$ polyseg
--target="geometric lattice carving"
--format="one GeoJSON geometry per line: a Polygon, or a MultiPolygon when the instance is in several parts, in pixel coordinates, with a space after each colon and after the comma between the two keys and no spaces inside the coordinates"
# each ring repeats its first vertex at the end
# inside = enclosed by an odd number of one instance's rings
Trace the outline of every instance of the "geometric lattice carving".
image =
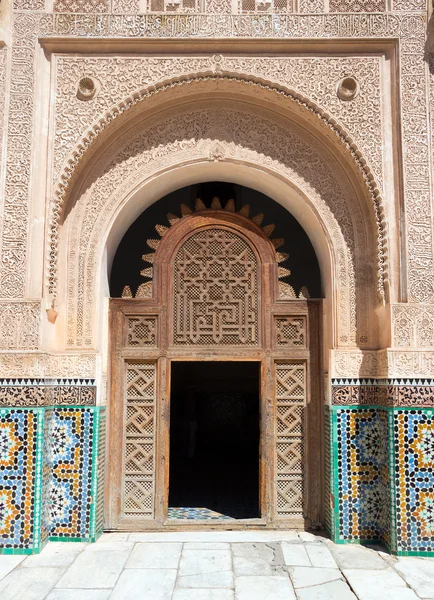
{"type": "Polygon", "coordinates": [[[271,13],[290,13],[294,12],[293,0],[240,0],[239,7],[240,12],[248,12],[252,13],[257,12],[262,13],[266,12],[271,13]]]}
{"type": "Polygon", "coordinates": [[[148,0],[148,12],[172,12],[189,13],[200,12],[200,0],[148,0]]]}
{"type": "Polygon", "coordinates": [[[128,317],[127,342],[127,346],[139,347],[152,346],[156,346],[157,342],[157,316],[137,316],[137,317],[128,317]]]}
{"type": "Polygon", "coordinates": [[[101,13],[108,12],[108,0],[54,0],[53,7],[53,12],[68,13],[101,13]]]}
{"type": "Polygon", "coordinates": [[[276,339],[276,346],[302,347],[306,345],[306,321],[305,317],[275,317],[276,339]]]}
{"type": "Polygon", "coordinates": [[[303,417],[306,395],[306,368],[304,363],[276,363],[275,367],[276,377],[276,516],[283,518],[303,515],[304,484],[303,479],[303,417]]]}
{"type": "Polygon", "coordinates": [[[138,516],[142,518],[153,518],[154,512],[155,430],[155,415],[156,367],[154,363],[136,362],[127,362],[126,367],[125,422],[124,431],[125,435],[124,448],[124,515],[129,517],[138,516]]]}
{"type": "Polygon", "coordinates": [[[201,230],[187,239],[177,253],[174,269],[174,303],[173,316],[175,344],[240,345],[255,345],[258,340],[258,271],[257,262],[254,252],[246,241],[232,232],[222,228],[201,230]]]}

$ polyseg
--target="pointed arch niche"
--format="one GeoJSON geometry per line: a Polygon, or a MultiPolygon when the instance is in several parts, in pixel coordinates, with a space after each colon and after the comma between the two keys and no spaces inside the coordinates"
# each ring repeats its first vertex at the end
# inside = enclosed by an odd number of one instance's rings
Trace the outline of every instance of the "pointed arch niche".
{"type": "Polygon", "coordinates": [[[264,195],[241,186],[218,182],[211,182],[174,191],[148,209],[131,226],[117,249],[110,278],[113,296],[122,290],[123,298],[110,301],[110,400],[107,511],[108,528],[137,529],[186,526],[180,515],[188,512],[191,520],[224,527],[252,525],[302,527],[322,522],[322,444],[321,440],[322,394],[320,383],[321,299],[308,299],[307,283],[320,296],[320,271],[312,245],[302,228],[286,210],[264,195]],[[198,433],[189,442],[191,454],[180,460],[187,421],[198,433]],[[243,518],[232,516],[243,503],[257,507],[243,518]],[[178,363],[184,364],[181,382],[176,376],[178,363]],[[209,517],[210,506],[222,506],[223,512],[212,511],[209,517]],[[136,279],[132,262],[144,281],[136,279]],[[229,456],[230,439],[237,440],[229,456]],[[220,376],[211,376],[221,363],[220,376]],[[140,271],[140,257],[147,266],[140,271]],[[255,381],[251,366],[259,373],[255,381]],[[242,376],[247,364],[249,375],[242,376]]]}
{"type": "MultiPolygon", "coordinates": [[[[321,276],[322,307],[310,319],[309,306],[315,301],[296,298],[279,299],[269,286],[269,300],[291,304],[282,316],[298,314],[309,319],[305,349],[273,348],[271,332],[256,358],[268,375],[261,389],[261,420],[272,443],[262,450],[268,453],[262,474],[261,511],[267,525],[284,518],[301,526],[301,520],[321,521],[322,451],[317,443],[317,455],[304,454],[297,464],[312,460],[308,469],[303,468],[296,473],[282,472],[280,492],[276,488],[277,449],[276,418],[266,406],[285,411],[285,401],[279,408],[274,390],[286,381],[281,390],[299,390],[297,380],[305,383],[303,398],[289,397],[303,414],[313,407],[306,438],[299,437],[296,453],[301,454],[303,439],[311,439],[311,448],[322,434],[322,382],[329,371],[330,349],[378,349],[377,309],[386,294],[387,260],[385,222],[377,188],[360,153],[336,122],[320,113],[313,104],[282,89],[251,80],[226,77],[194,77],[155,88],[141,98],[127,103],[97,124],[93,137],[82,144],[68,161],[68,171],[59,184],[59,195],[53,203],[48,245],[47,288],[52,292],[58,317],[47,345],[72,352],[90,351],[99,354],[101,379],[114,377],[106,395],[112,423],[119,423],[128,409],[126,381],[143,383],[150,393],[147,419],[154,421],[151,446],[141,455],[148,456],[149,472],[137,477],[142,496],[148,494],[147,521],[161,526],[167,516],[167,477],[160,461],[168,463],[165,442],[170,393],[168,371],[169,354],[158,347],[145,346],[147,363],[139,374],[134,366],[144,358],[143,347],[126,347],[129,316],[157,297],[110,300],[109,278],[116,251],[128,229],[147,208],[174,191],[207,182],[228,182],[257,191],[267,198],[263,203],[277,202],[294,217],[309,238],[318,260],[321,276]],[[293,365],[302,364],[310,370],[309,356],[316,357],[315,377],[293,365]],[[323,336],[312,349],[311,322],[323,336]],[[278,495],[281,491],[283,506],[278,517],[278,495]],[[289,506],[295,500],[296,514],[289,506]],[[110,302],[114,308],[108,320],[110,302]]],[[[125,456],[119,452],[126,444],[109,430],[109,477],[119,477],[108,482],[107,527],[138,526],[122,508],[125,456]]],[[[156,317],[154,335],[168,340],[154,307],[149,314],[156,317]]],[[[257,232],[264,250],[275,251],[267,234],[257,232]]],[[[274,262],[277,283],[280,263],[274,262]]],[[[170,236],[180,224],[175,223],[169,230],[170,236]]],[[[279,280],[290,286],[290,277],[279,280]]],[[[256,250],[257,261],[263,254],[256,250]]]]}

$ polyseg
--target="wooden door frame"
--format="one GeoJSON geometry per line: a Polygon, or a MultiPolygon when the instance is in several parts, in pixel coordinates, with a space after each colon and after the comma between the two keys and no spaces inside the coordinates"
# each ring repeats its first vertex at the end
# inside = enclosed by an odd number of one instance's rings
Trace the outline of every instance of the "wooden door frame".
{"type": "Polygon", "coordinates": [[[270,314],[271,319],[282,315],[305,315],[308,319],[308,348],[304,350],[275,349],[272,353],[256,348],[240,357],[238,351],[218,350],[212,353],[194,348],[162,352],[157,349],[125,349],[125,319],[132,316],[156,316],[158,311],[149,301],[125,299],[112,299],[110,303],[110,374],[108,394],[108,450],[106,484],[106,528],[111,529],[140,530],[210,527],[214,528],[277,527],[300,527],[291,519],[276,519],[274,491],[275,474],[274,455],[276,418],[275,411],[275,383],[274,372],[276,364],[290,360],[306,364],[307,374],[306,412],[304,442],[304,467],[306,512],[309,516],[308,524],[322,522],[323,472],[324,451],[322,382],[320,377],[322,300],[301,300],[287,301],[274,306],[270,314]],[[254,361],[260,363],[261,397],[260,401],[261,515],[259,519],[225,522],[197,522],[177,524],[167,520],[168,482],[168,473],[170,457],[170,368],[172,361],[254,361]],[[156,407],[156,428],[155,519],[139,524],[135,518],[126,519],[119,525],[120,504],[122,493],[122,458],[124,406],[125,361],[154,361],[157,367],[158,395],[160,399],[156,407]]]}
{"type": "Polygon", "coordinates": [[[308,524],[322,522],[323,450],[323,408],[321,366],[322,301],[298,299],[285,300],[278,298],[277,283],[277,265],[273,257],[274,250],[260,228],[240,215],[208,211],[205,215],[190,215],[181,219],[163,239],[155,258],[153,297],[148,299],[128,298],[110,300],[109,328],[108,421],[108,452],[106,486],[106,527],[110,529],[141,530],[209,527],[218,529],[254,527],[302,527],[301,518],[276,518],[276,405],[275,372],[276,364],[289,361],[304,363],[306,367],[305,429],[302,441],[304,452],[304,506],[308,524]],[[170,364],[175,360],[210,361],[238,361],[254,360],[261,363],[260,445],[261,467],[261,518],[248,521],[175,523],[167,520],[167,513],[170,448],[170,364]],[[209,228],[216,225],[231,229],[249,241],[255,250],[260,267],[259,284],[259,321],[258,344],[249,347],[229,346],[177,346],[172,344],[172,314],[165,290],[171,289],[174,258],[181,243],[200,228],[209,228]],[[143,361],[156,363],[155,433],[154,437],[155,485],[154,519],[121,518],[122,481],[123,467],[124,422],[125,366],[127,361],[138,362],[143,361]],[[289,316],[301,316],[307,323],[303,348],[280,346],[276,343],[276,319],[289,316]],[[129,317],[142,317],[156,320],[155,343],[140,348],[127,345],[127,322],[129,317]]]}

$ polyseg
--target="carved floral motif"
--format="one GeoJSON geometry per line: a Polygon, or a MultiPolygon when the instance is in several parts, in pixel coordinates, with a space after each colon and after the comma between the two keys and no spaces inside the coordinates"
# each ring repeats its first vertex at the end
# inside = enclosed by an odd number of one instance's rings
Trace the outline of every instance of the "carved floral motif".
{"type": "Polygon", "coordinates": [[[39,342],[40,310],[40,302],[11,302],[9,303],[0,303],[0,350],[33,350],[38,348],[39,342]]]}
{"type": "Polygon", "coordinates": [[[401,304],[392,306],[392,330],[393,334],[392,343],[392,347],[423,348],[434,347],[434,306],[426,305],[417,305],[419,306],[401,304]]]}

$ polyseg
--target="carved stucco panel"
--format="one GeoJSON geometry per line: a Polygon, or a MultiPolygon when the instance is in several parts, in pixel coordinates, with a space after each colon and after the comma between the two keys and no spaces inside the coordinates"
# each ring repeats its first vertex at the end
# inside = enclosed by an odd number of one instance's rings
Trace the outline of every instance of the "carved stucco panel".
{"type": "Polygon", "coordinates": [[[13,29],[13,48],[11,56],[11,68],[7,136],[6,171],[2,229],[1,233],[2,245],[2,253],[0,267],[0,297],[9,298],[22,298],[26,296],[27,239],[28,233],[28,209],[31,163],[34,93],[34,58],[37,24],[37,19],[34,15],[23,14],[15,17],[13,29]]]}
{"type": "MultiPolygon", "coordinates": [[[[202,15],[194,20],[181,15],[174,15],[163,22],[150,15],[138,15],[133,17],[111,16],[99,21],[86,18],[72,20],[65,17],[45,20],[44,27],[45,35],[53,35],[57,32],[80,36],[86,35],[139,37],[145,34],[152,37],[187,37],[191,36],[218,37],[273,37],[298,38],[302,37],[327,38],[401,37],[401,74],[408,79],[409,94],[402,94],[402,107],[404,118],[408,108],[411,114],[412,93],[411,86],[418,87],[416,96],[424,96],[425,76],[417,77],[411,67],[412,59],[420,59],[424,54],[425,32],[425,15],[393,14],[362,14],[356,15],[280,15],[276,18],[270,15],[261,15],[260,24],[249,16],[243,17],[219,15],[218,19],[213,15],[202,15]]],[[[430,284],[432,258],[424,259],[422,254],[432,257],[432,237],[426,222],[416,223],[409,218],[409,236],[414,238],[415,246],[410,252],[408,264],[409,298],[413,301],[430,301],[434,296],[434,292],[430,284]],[[423,254],[420,248],[424,242],[428,243],[423,254]]],[[[425,180],[429,171],[426,154],[417,170],[406,164],[406,191],[409,195],[408,205],[415,195],[411,185],[407,185],[419,170],[425,180]]],[[[421,217],[427,209],[431,217],[431,209],[426,201],[425,184],[416,189],[417,203],[422,206],[421,217]]],[[[410,117],[406,121],[407,127],[404,131],[404,142],[408,141],[407,133],[414,118],[410,117]]],[[[426,145],[427,135],[425,131],[420,142],[426,145]]],[[[422,119],[426,124],[427,115],[423,114],[422,119]]]]}
{"type": "Polygon", "coordinates": [[[33,350],[38,348],[39,344],[39,337],[40,319],[41,311],[40,302],[0,302],[0,350],[7,350],[24,349],[33,350]]]}
{"type": "Polygon", "coordinates": [[[317,13],[325,13],[325,4],[324,0],[299,0],[298,7],[300,13],[306,13],[310,14],[317,13]]]}
{"type": "MultiPolygon", "coordinates": [[[[110,216],[132,189],[153,173],[173,165],[200,159],[210,159],[217,140],[226,160],[244,161],[264,167],[292,181],[311,198],[327,226],[336,251],[339,285],[339,326],[341,344],[354,344],[356,337],[356,305],[367,307],[372,302],[369,287],[356,280],[354,245],[356,236],[361,262],[369,263],[362,217],[352,190],[338,164],[330,155],[326,155],[314,139],[294,124],[289,128],[287,122],[274,122],[247,110],[239,113],[239,105],[227,103],[224,107],[220,103],[211,109],[208,102],[207,108],[199,107],[150,126],[132,141],[129,133],[118,140],[116,148],[106,159],[105,165],[94,172],[84,184],[85,191],[68,218],[71,223],[68,283],[68,344],[87,345],[92,344],[93,324],[94,274],[101,256],[101,241],[110,216]]],[[[368,310],[360,311],[357,333],[368,343],[368,310]]]]}
{"type": "Polygon", "coordinates": [[[423,378],[430,377],[434,371],[434,351],[430,350],[395,350],[384,349],[379,351],[343,350],[332,350],[330,354],[331,363],[330,368],[331,377],[356,378],[423,378]]]}
{"type": "Polygon", "coordinates": [[[391,307],[392,313],[392,347],[415,348],[434,348],[434,305],[403,305],[394,305],[391,307]]]}
{"type": "MultiPolygon", "coordinates": [[[[5,46],[0,49],[0,232],[2,228],[4,196],[3,189],[3,161],[5,137],[4,133],[5,125],[5,118],[6,82],[7,65],[8,55],[8,48],[5,46]]],[[[1,252],[1,245],[0,250],[1,252]]]]}
{"type": "MultiPolygon", "coordinates": [[[[358,13],[360,14],[289,14],[234,15],[220,14],[202,14],[198,15],[178,14],[165,15],[163,20],[159,14],[127,15],[93,15],[45,14],[40,21],[40,31],[45,36],[139,38],[143,37],[163,39],[168,38],[273,38],[284,39],[305,38],[309,39],[326,38],[342,38],[399,37],[408,33],[407,28],[408,15],[358,13]]],[[[417,31],[425,27],[425,15],[418,15],[417,31]]],[[[414,22],[409,29],[415,31],[414,22]]]]}
{"type": "Polygon", "coordinates": [[[409,12],[410,11],[422,11],[420,12],[426,11],[426,0],[392,0],[392,10],[397,11],[409,12]]]}
{"type": "MultiPolygon", "coordinates": [[[[412,91],[418,87],[416,96],[420,99],[423,94],[426,74],[419,64],[424,51],[426,15],[393,14],[325,15],[261,15],[260,17],[247,15],[199,15],[194,18],[183,15],[173,15],[163,20],[157,15],[65,15],[17,13],[14,18],[14,45],[12,61],[12,89],[10,99],[11,110],[8,129],[9,146],[14,149],[8,152],[6,187],[9,204],[4,210],[5,222],[2,228],[2,242],[4,246],[0,268],[1,296],[19,297],[24,295],[27,236],[28,195],[30,175],[29,167],[31,155],[30,129],[33,112],[33,69],[37,36],[54,36],[140,38],[144,36],[152,38],[224,37],[279,38],[401,38],[401,73],[406,78],[402,87],[409,91],[401,96],[404,126],[404,141],[408,140],[413,123],[419,123],[423,129],[420,136],[421,144],[426,146],[427,134],[427,119],[426,110],[421,115],[411,109],[414,96],[412,91]],[[418,71],[414,72],[412,64],[419,61],[418,71]]],[[[416,242],[416,253],[409,253],[408,267],[411,300],[427,301],[434,296],[429,284],[432,279],[432,236],[426,225],[433,220],[426,183],[429,171],[428,157],[426,151],[418,168],[406,165],[406,205],[414,206],[414,214],[419,216],[420,224],[411,218],[409,229],[416,242]],[[423,174],[423,184],[416,187],[407,185],[415,171],[423,174]],[[422,242],[427,245],[422,253],[422,242]]],[[[419,0],[399,0],[393,8],[409,10],[419,7],[419,0]]]]}
{"type": "Polygon", "coordinates": [[[11,352],[9,353],[0,353],[0,371],[2,378],[26,378],[30,377],[63,378],[92,378],[96,377],[97,358],[95,354],[64,354],[30,353],[11,352]]]}
{"type": "Polygon", "coordinates": [[[125,98],[150,86],[163,81],[184,77],[190,73],[204,73],[221,72],[259,78],[285,86],[306,97],[332,115],[345,127],[356,142],[376,179],[378,185],[382,185],[382,131],[380,97],[380,59],[376,57],[350,58],[346,57],[334,58],[268,58],[263,56],[252,58],[226,57],[221,55],[204,57],[135,58],[81,57],[58,56],[56,62],[56,92],[54,150],[55,162],[52,179],[57,179],[60,170],[72,149],[98,118],[125,98]],[[91,75],[98,81],[99,91],[94,99],[85,103],[76,97],[77,82],[85,75],[91,75]],[[360,85],[360,92],[352,102],[341,101],[336,92],[338,83],[343,77],[355,76],[360,85]]]}
{"type": "MultiPolygon", "coordinates": [[[[430,196],[431,185],[430,178],[430,150],[428,130],[429,109],[426,88],[426,77],[427,67],[417,31],[408,30],[406,37],[402,40],[400,57],[402,74],[401,81],[403,149],[407,228],[407,248],[409,264],[408,277],[408,297],[410,302],[432,302],[434,298],[434,280],[432,208],[430,196]]],[[[414,23],[418,23],[415,16],[414,23]]]]}
{"type": "Polygon", "coordinates": [[[330,369],[331,377],[339,377],[352,378],[365,377],[387,377],[388,373],[388,359],[386,350],[376,351],[363,351],[356,349],[354,350],[332,350],[330,354],[331,362],[330,369]]]}

